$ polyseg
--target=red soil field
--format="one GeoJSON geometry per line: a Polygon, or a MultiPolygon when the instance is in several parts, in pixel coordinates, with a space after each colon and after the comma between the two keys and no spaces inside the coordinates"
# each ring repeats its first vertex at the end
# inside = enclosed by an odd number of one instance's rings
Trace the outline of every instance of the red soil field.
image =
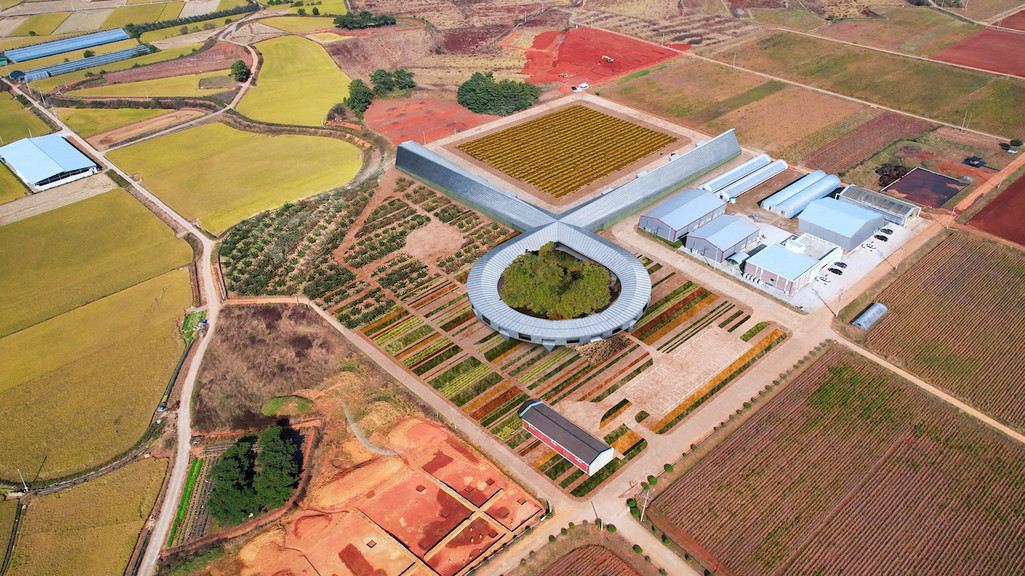
{"type": "Polygon", "coordinates": [[[365,113],[364,118],[371,129],[384,135],[394,144],[412,140],[422,143],[429,142],[453,135],[457,131],[466,130],[494,120],[497,116],[476,114],[460,106],[456,101],[430,98],[376,100],[365,113]]]}
{"type": "Polygon", "coordinates": [[[426,560],[427,564],[433,568],[442,576],[452,576],[479,556],[499,539],[499,534],[489,521],[483,518],[476,518],[467,525],[447,542],[432,553],[426,560]]]}
{"type": "Polygon", "coordinates": [[[1025,52],[1025,35],[1001,30],[985,29],[933,55],[932,59],[1021,77],[1025,78],[1025,60],[1022,56],[1025,52]]]}
{"type": "Polygon", "coordinates": [[[919,168],[915,168],[906,176],[882,190],[887,193],[928,207],[939,208],[963,189],[965,185],[955,179],[919,168]]]}
{"type": "Polygon", "coordinates": [[[209,49],[181,58],[125,70],[107,73],[105,77],[109,84],[124,83],[215,71],[227,69],[236,61],[241,59],[248,65],[252,65],[252,59],[247,50],[240,46],[228,43],[217,43],[209,49]]]}
{"type": "Polygon", "coordinates": [[[544,32],[535,37],[532,49],[526,51],[527,62],[521,73],[528,76],[527,80],[533,83],[543,83],[560,82],[569,85],[576,85],[584,82],[591,83],[629,73],[678,56],[678,51],[635,39],[604,31],[587,28],[577,28],[567,32],[555,31],[544,32]],[[614,59],[612,63],[602,60],[602,55],[614,59]]]}
{"type": "Polygon", "coordinates": [[[574,549],[551,564],[538,576],[640,576],[637,572],[612,551],[602,546],[589,545],[574,549]]]}
{"type": "Polygon", "coordinates": [[[1002,27],[1025,31],[1025,9],[1010,16],[1005,17],[999,21],[998,25],[1002,27]]]}
{"type": "Polygon", "coordinates": [[[1021,245],[1025,245],[1025,228],[1022,224],[1025,219],[1025,177],[1022,177],[1007,188],[1001,193],[970,221],[970,225],[984,231],[1021,245]]]}
{"type": "Polygon", "coordinates": [[[392,534],[421,557],[472,513],[468,508],[423,475],[411,474],[407,481],[399,483],[384,491],[376,494],[374,498],[360,506],[360,510],[377,524],[392,534]]]}

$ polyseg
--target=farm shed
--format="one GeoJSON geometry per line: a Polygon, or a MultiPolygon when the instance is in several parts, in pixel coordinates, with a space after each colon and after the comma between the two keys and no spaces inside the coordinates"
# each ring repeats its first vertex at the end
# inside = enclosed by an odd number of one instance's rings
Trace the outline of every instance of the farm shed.
{"type": "Polygon", "coordinates": [[[785,160],[779,159],[765,166],[719,190],[715,192],[721,199],[728,202],[735,203],[736,198],[775,176],[785,171],[789,167],[785,160]]]}
{"type": "Polygon", "coordinates": [[[789,241],[785,245],[777,244],[770,245],[748,258],[743,264],[743,272],[745,277],[758,283],[763,283],[781,290],[787,294],[792,294],[809,283],[816,274],[830,262],[842,256],[842,251],[839,247],[806,234],[789,241]]]}
{"type": "Polygon", "coordinates": [[[674,242],[717,217],[725,213],[725,202],[709,192],[695,189],[686,189],[655,208],[640,216],[639,224],[640,228],[657,235],[669,241],[674,242]]]}
{"type": "Polygon", "coordinates": [[[888,312],[888,308],[882,303],[877,302],[872,304],[853,321],[851,324],[866,331],[873,326],[879,319],[888,312]]]}
{"type": "Polygon", "coordinates": [[[855,185],[849,185],[843,189],[838,196],[839,200],[867,209],[880,215],[887,221],[904,227],[909,220],[920,215],[921,208],[913,203],[902,200],[855,185]]]}
{"type": "Polygon", "coordinates": [[[122,29],[113,29],[34,45],[5,51],[6,58],[16,63],[84,49],[129,39],[131,37],[122,29]]]}
{"type": "Polygon", "coordinates": [[[734,215],[723,215],[687,235],[685,245],[690,250],[716,262],[721,262],[758,240],[759,228],[745,218],[734,215]]]}
{"type": "Polygon", "coordinates": [[[528,400],[519,411],[525,429],[545,444],[564,457],[587,474],[592,475],[614,459],[614,450],[603,442],[591,435],[540,400],[528,400]]]}
{"type": "Polygon", "coordinates": [[[872,236],[875,231],[883,227],[884,221],[882,216],[865,208],[830,198],[822,198],[811,203],[798,217],[799,227],[801,231],[835,244],[848,251],[853,249],[872,236]]]}
{"type": "MultiPolygon", "coordinates": [[[[97,66],[105,65],[149,53],[150,49],[145,44],[125,49],[61,63],[25,71],[19,81],[29,82],[40,79],[51,77],[97,66]]],[[[12,73],[12,81],[15,75],[12,73]]]]}
{"type": "Polygon", "coordinates": [[[0,148],[0,159],[35,192],[44,190],[94,174],[98,171],[98,165],[57,133],[44,136],[22,139],[0,148]]]}

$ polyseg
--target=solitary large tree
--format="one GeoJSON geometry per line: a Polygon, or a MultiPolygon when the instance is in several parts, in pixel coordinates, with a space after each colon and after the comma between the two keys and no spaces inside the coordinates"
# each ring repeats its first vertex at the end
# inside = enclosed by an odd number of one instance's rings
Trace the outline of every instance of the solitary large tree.
{"type": "Polygon", "coordinates": [[[608,286],[611,276],[606,268],[593,262],[579,260],[557,249],[553,242],[540,247],[538,253],[528,252],[516,258],[504,272],[500,296],[505,303],[514,308],[524,308],[536,314],[555,320],[572,319],[592,312],[607,305],[612,297],[608,286]]]}

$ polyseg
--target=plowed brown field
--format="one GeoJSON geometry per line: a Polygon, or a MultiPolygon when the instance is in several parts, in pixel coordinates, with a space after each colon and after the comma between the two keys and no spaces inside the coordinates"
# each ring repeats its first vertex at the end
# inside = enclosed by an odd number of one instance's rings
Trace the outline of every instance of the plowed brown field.
{"type": "Polygon", "coordinates": [[[970,221],[970,225],[1000,237],[1025,246],[1025,228],[1021,224],[1025,219],[1025,177],[1018,180],[1005,189],[996,199],[989,204],[970,221]]]}

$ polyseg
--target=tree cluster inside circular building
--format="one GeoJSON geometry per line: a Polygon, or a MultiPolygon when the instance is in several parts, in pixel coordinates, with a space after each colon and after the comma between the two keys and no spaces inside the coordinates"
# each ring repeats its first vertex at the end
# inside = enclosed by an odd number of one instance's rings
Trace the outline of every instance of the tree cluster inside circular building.
{"type": "Polygon", "coordinates": [[[541,247],[537,252],[527,252],[517,257],[503,273],[499,290],[501,299],[511,307],[533,316],[556,320],[566,320],[589,315],[608,306],[613,296],[610,287],[612,277],[608,269],[592,261],[581,260],[568,253],[558,249],[553,241],[541,247]]]}

